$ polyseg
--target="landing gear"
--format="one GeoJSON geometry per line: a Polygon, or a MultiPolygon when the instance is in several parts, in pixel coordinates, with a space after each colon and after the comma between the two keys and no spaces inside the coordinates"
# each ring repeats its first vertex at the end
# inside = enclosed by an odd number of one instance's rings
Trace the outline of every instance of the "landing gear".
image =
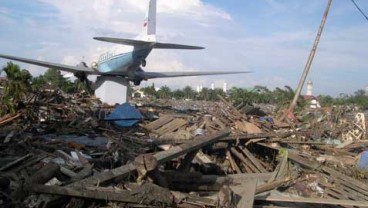
{"type": "Polygon", "coordinates": [[[141,63],[144,68],[146,65],[146,60],[144,58],[141,63]]]}
{"type": "Polygon", "coordinates": [[[75,72],[74,75],[81,83],[84,83],[86,90],[88,93],[93,94],[92,86],[91,86],[90,82],[87,77],[86,73],[82,72],[75,72]]]}
{"type": "Polygon", "coordinates": [[[133,82],[135,86],[139,86],[141,84],[141,80],[134,80],[133,82]]]}

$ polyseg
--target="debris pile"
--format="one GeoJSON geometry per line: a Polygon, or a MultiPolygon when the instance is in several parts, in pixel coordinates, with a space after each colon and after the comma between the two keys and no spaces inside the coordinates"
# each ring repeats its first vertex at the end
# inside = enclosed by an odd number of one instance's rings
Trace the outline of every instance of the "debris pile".
{"type": "MultiPolygon", "coordinates": [[[[113,109],[102,105],[97,100],[86,97],[70,97],[57,92],[43,92],[31,99],[20,112],[14,115],[8,115],[0,119],[1,158],[0,163],[0,206],[5,207],[192,207],[261,207],[267,206],[290,207],[332,206],[353,207],[368,207],[368,190],[366,170],[368,167],[368,155],[364,114],[353,109],[340,108],[305,111],[296,116],[297,122],[279,122],[276,117],[257,108],[241,105],[235,106],[220,96],[220,102],[198,102],[194,110],[188,105],[179,105],[177,101],[165,100],[162,104],[142,103],[138,109],[143,116],[139,124],[129,127],[117,127],[112,124],[115,120],[106,121],[113,109]],[[171,107],[170,102],[176,102],[175,108],[171,107]]],[[[122,120],[131,118],[123,115],[122,120]]]]}

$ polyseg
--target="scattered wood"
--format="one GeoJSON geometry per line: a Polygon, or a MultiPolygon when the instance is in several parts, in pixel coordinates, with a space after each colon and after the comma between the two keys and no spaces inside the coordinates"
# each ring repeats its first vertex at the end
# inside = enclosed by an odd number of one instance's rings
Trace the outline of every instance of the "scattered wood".
{"type": "Polygon", "coordinates": [[[265,196],[267,197],[261,196],[256,196],[255,200],[260,201],[282,202],[300,203],[307,204],[309,204],[328,205],[341,206],[349,206],[364,207],[368,207],[368,203],[367,201],[363,201],[343,200],[330,199],[320,198],[300,198],[290,197],[270,196],[265,196]]]}
{"type": "Polygon", "coordinates": [[[301,115],[299,123],[281,123],[270,116],[256,113],[255,108],[241,104],[235,107],[222,96],[217,104],[210,102],[210,106],[188,104],[188,109],[182,107],[186,102],[167,100],[160,104],[158,100],[149,105],[140,107],[146,118],[140,125],[134,127],[119,129],[106,122],[96,119],[93,115],[98,114],[100,118],[114,108],[102,107],[93,99],[86,98],[76,99],[50,91],[51,96],[31,98],[20,116],[8,115],[0,119],[1,133],[0,186],[2,190],[1,205],[15,204],[20,207],[29,203],[35,207],[136,207],[264,207],[277,205],[281,207],[290,206],[294,207],[321,206],[364,206],[368,198],[368,188],[364,169],[356,169],[357,164],[363,156],[368,142],[364,140],[363,115],[348,111],[336,110],[325,113],[317,109],[306,116],[301,115]],[[171,102],[179,103],[179,112],[172,107],[171,102]],[[352,119],[342,118],[342,114],[350,114],[352,119]],[[78,138],[74,140],[67,136],[76,134],[78,138]],[[279,195],[294,197],[286,199],[279,195]],[[18,122],[10,122],[15,118],[18,122]]]}

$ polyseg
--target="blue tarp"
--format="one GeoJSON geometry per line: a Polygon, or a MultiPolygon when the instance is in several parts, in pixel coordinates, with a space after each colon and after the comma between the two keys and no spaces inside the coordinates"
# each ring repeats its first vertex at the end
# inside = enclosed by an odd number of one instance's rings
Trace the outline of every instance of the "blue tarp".
{"type": "Polygon", "coordinates": [[[363,169],[368,170],[368,152],[367,150],[363,152],[360,157],[357,165],[359,169],[363,169]]]}
{"type": "Polygon", "coordinates": [[[116,106],[113,112],[106,116],[105,120],[107,121],[111,121],[116,125],[120,127],[131,127],[138,123],[143,117],[139,111],[128,103],[126,103],[116,106]]]}

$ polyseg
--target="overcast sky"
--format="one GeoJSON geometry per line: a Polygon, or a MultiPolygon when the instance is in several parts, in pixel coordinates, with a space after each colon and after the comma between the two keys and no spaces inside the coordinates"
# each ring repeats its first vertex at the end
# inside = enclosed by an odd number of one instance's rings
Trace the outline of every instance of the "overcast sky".
{"type": "MultiPolygon", "coordinates": [[[[251,70],[253,74],[163,79],[154,80],[156,86],[167,85],[172,88],[190,85],[194,88],[200,84],[207,88],[213,83],[220,88],[225,81],[229,87],[233,86],[250,88],[255,85],[263,85],[271,89],[288,85],[295,89],[316,35],[327,0],[180,0],[158,0],[157,40],[167,42],[204,46],[205,50],[192,51],[168,50],[154,50],[147,60],[146,71],[196,71],[251,70]]],[[[104,36],[126,38],[134,38],[141,30],[148,0],[0,0],[0,53],[74,65],[83,60],[89,64],[113,44],[95,41],[91,37],[104,36]]],[[[368,85],[368,23],[349,0],[334,0],[318,50],[308,78],[313,81],[315,94],[328,94],[336,96],[340,93],[351,93],[368,85]]],[[[45,69],[22,63],[22,67],[28,69],[35,75],[43,73],[45,69]]],[[[368,0],[355,0],[364,11],[368,12],[368,0]]],[[[0,67],[8,61],[1,58],[0,67]]],[[[142,86],[149,86],[152,82],[143,82],[142,86]]]]}

